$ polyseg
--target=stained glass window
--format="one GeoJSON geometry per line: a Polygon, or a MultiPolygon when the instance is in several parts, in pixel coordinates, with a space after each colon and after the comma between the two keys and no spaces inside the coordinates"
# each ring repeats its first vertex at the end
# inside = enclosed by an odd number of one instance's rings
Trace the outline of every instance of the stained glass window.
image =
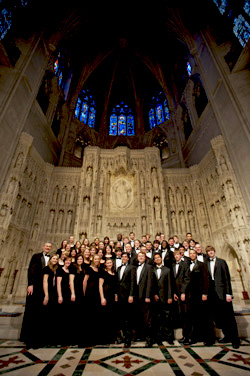
{"type": "Polygon", "coordinates": [[[9,10],[5,8],[1,10],[0,15],[0,40],[2,40],[5,36],[7,32],[10,28],[12,24],[12,12],[9,10]]]}
{"type": "Polygon", "coordinates": [[[134,136],[135,134],[135,123],[133,114],[131,109],[126,105],[122,102],[114,108],[110,117],[109,134],[110,135],[112,135],[117,136],[115,135],[124,136],[134,136]]]}
{"type": "Polygon", "coordinates": [[[57,56],[54,62],[54,72],[58,79],[59,86],[60,86],[64,94],[64,98],[66,99],[68,94],[69,88],[71,82],[72,76],[72,72],[70,66],[70,59],[67,53],[63,54],[64,53],[60,51],[57,56]]]}
{"type": "Polygon", "coordinates": [[[213,0],[219,10],[221,14],[229,18],[233,23],[233,32],[238,39],[241,45],[245,47],[250,37],[250,0],[245,0],[242,7],[242,15],[239,11],[240,7],[237,2],[235,4],[226,0],[213,0]],[[230,2],[230,7],[228,6],[230,2]]]}
{"type": "Polygon", "coordinates": [[[20,17],[23,15],[20,13],[22,10],[22,8],[26,8],[29,2],[28,0],[11,0],[13,1],[5,0],[0,0],[1,5],[0,16],[0,40],[4,39],[8,31],[11,27],[12,26],[12,22],[16,17],[20,17]]]}
{"type": "Polygon", "coordinates": [[[89,90],[82,90],[79,95],[77,101],[75,111],[75,118],[79,119],[82,122],[92,128],[94,128],[95,124],[96,108],[95,102],[92,96],[91,94],[90,96],[89,90]]]}
{"type": "Polygon", "coordinates": [[[149,123],[150,129],[152,129],[158,125],[162,124],[170,118],[170,113],[167,100],[165,94],[162,92],[157,92],[152,98],[148,115],[149,117],[149,123]]]}
{"type": "Polygon", "coordinates": [[[187,63],[187,71],[189,78],[192,74],[192,67],[189,61],[187,63]]]}
{"type": "Polygon", "coordinates": [[[245,46],[250,36],[250,26],[249,24],[241,14],[237,17],[236,16],[234,20],[234,24],[233,31],[235,35],[236,35],[239,40],[239,41],[243,47],[245,46]]]}
{"type": "Polygon", "coordinates": [[[250,16],[250,0],[246,0],[243,8],[246,13],[250,16]]]}

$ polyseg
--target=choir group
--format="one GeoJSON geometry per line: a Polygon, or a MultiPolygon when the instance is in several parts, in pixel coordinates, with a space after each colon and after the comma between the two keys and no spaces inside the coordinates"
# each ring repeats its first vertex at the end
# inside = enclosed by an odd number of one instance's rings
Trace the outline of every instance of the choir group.
{"type": "Polygon", "coordinates": [[[32,256],[28,270],[28,283],[26,303],[20,339],[29,347],[36,348],[47,345],[77,345],[81,347],[115,343],[124,343],[124,347],[130,347],[132,341],[145,341],[145,347],[151,347],[154,343],[161,344],[163,340],[173,345],[176,328],[182,328],[183,337],[178,341],[186,345],[202,341],[206,346],[216,343],[215,327],[222,329],[224,337],[218,340],[222,343],[231,342],[234,348],[238,348],[240,343],[232,303],[233,296],[228,266],[225,260],[218,258],[214,247],[208,245],[203,254],[201,244],[193,239],[189,232],[181,243],[176,235],[167,239],[163,233],[157,233],[154,239],[150,240],[150,234],[142,236],[142,240],[136,239],[132,231],[127,237],[119,233],[115,242],[106,237],[102,240],[96,237],[92,243],[87,239],[75,242],[73,236],[63,241],[56,253],[51,254],[52,244],[47,241],[43,247],[43,251],[32,256]]]}

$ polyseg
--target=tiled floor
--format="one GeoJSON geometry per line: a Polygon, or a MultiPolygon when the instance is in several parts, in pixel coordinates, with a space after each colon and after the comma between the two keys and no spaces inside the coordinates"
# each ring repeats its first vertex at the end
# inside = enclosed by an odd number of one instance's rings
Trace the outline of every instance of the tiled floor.
{"type": "Polygon", "coordinates": [[[246,339],[241,341],[241,345],[239,349],[235,350],[229,345],[221,345],[217,344],[210,347],[204,347],[201,342],[191,346],[183,346],[176,340],[174,344],[170,346],[166,341],[162,346],[154,345],[153,348],[144,348],[144,343],[133,343],[130,349],[124,349],[122,345],[102,346],[98,346],[91,348],[86,348],[68,347],[60,348],[52,347],[27,350],[21,342],[8,340],[0,340],[0,375],[5,374],[9,376],[44,376],[48,375],[61,376],[68,376],[72,375],[77,376],[84,375],[88,376],[109,375],[142,375],[155,376],[178,375],[203,376],[201,375],[246,376],[250,376],[250,340],[246,339]]]}

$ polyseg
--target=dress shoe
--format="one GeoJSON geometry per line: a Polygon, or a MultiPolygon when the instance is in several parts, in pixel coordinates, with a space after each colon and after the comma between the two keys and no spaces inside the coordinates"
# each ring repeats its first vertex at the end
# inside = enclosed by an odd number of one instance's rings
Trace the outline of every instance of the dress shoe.
{"type": "Polygon", "coordinates": [[[208,346],[207,347],[215,345],[214,344],[214,342],[212,341],[206,341],[208,342],[204,342],[204,346],[208,346]]]}
{"type": "Polygon", "coordinates": [[[172,339],[168,339],[167,341],[170,345],[174,345],[174,340],[172,339]]]}
{"type": "Polygon", "coordinates": [[[234,342],[233,341],[232,346],[234,349],[238,349],[240,347],[240,343],[238,342],[234,342]]]}
{"type": "Polygon", "coordinates": [[[230,339],[226,338],[228,337],[224,337],[218,340],[219,343],[226,343],[231,342],[230,339]]]}
{"type": "Polygon", "coordinates": [[[153,343],[151,342],[146,342],[145,347],[146,348],[151,348],[153,345],[153,343]]]}
{"type": "Polygon", "coordinates": [[[187,338],[186,337],[183,343],[185,345],[190,345],[191,344],[191,340],[187,338]]]}
{"type": "Polygon", "coordinates": [[[179,343],[184,343],[185,341],[185,337],[182,337],[179,341],[178,339],[179,343]]]}
{"type": "Polygon", "coordinates": [[[131,345],[131,343],[129,342],[125,342],[124,344],[124,348],[129,348],[131,345]]]}

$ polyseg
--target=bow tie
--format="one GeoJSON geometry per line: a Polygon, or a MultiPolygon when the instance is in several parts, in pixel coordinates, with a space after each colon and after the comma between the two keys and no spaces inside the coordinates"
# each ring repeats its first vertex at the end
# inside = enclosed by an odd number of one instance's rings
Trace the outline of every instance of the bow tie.
{"type": "Polygon", "coordinates": [[[121,259],[121,257],[116,257],[116,259],[121,259]]]}
{"type": "Polygon", "coordinates": [[[176,264],[179,264],[181,262],[176,262],[176,264]]]}
{"type": "Polygon", "coordinates": [[[138,266],[141,266],[145,263],[139,263],[138,266]]]}
{"type": "Polygon", "coordinates": [[[50,255],[45,253],[44,254],[45,257],[50,257],[50,255]]]}
{"type": "Polygon", "coordinates": [[[191,261],[192,264],[195,264],[195,261],[191,261]]]}
{"type": "Polygon", "coordinates": [[[157,268],[160,269],[162,268],[162,265],[160,266],[157,265],[157,268]]]}
{"type": "Polygon", "coordinates": [[[122,263],[121,266],[126,266],[127,264],[122,263]]]}
{"type": "Polygon", "coordinates": [[[209,261],[214,261],[216,259],[214,258],[210,258],[209,261]]]}

